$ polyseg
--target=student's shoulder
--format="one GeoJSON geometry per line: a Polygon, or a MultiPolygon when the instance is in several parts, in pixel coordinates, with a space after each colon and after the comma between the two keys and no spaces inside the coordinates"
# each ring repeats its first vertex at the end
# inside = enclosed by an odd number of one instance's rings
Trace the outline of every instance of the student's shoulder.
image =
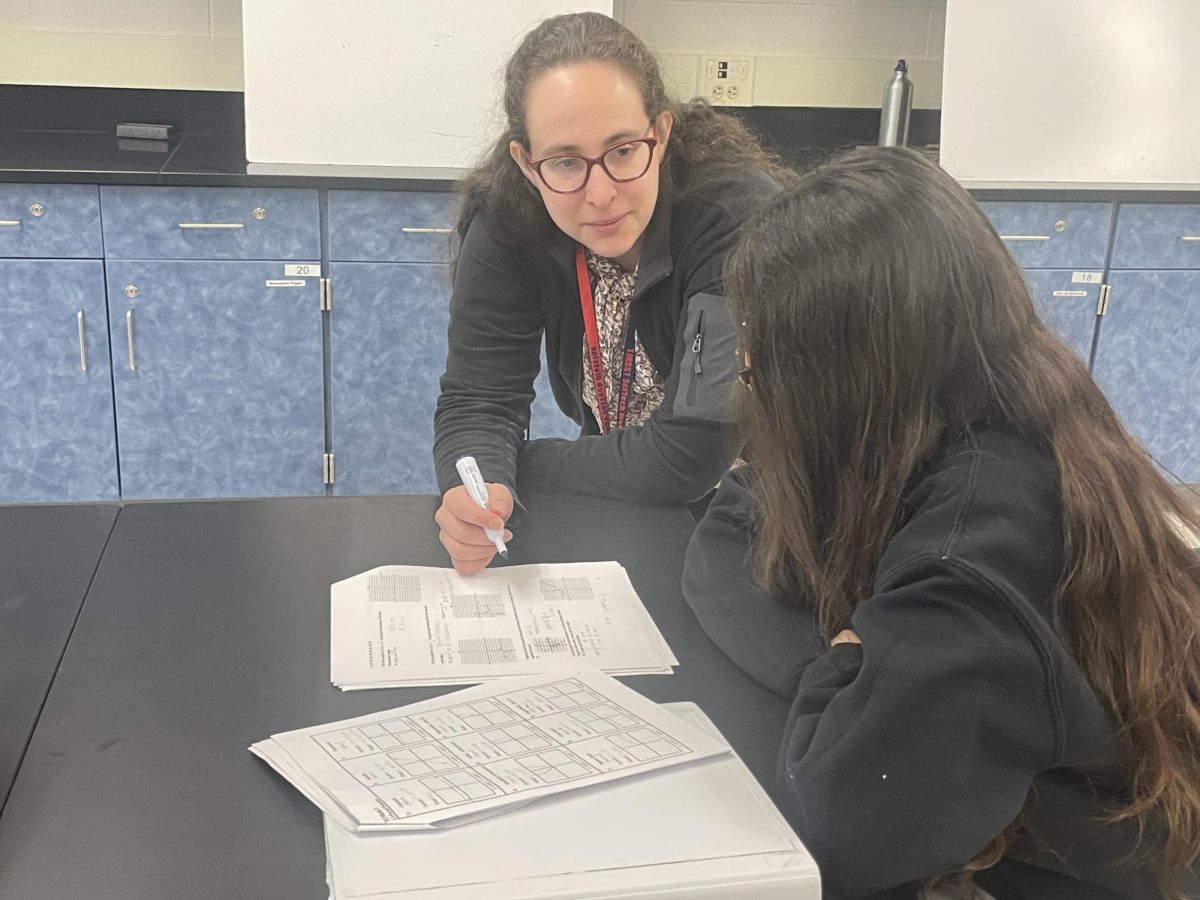
{"type": "Polygon", "coordinates": [[[936,459],[930,461],[906,493],[902,522],[880,566],[881,575],[919,557],[940,559],[949,565],[965,568],[995,584],[1030,597],[1039,605],[1048,600],[1061,576],[1063,560],[1061,495],[1057,467],[1049,450],[1008,429],[972,429],[949,443],[936,459]]]}

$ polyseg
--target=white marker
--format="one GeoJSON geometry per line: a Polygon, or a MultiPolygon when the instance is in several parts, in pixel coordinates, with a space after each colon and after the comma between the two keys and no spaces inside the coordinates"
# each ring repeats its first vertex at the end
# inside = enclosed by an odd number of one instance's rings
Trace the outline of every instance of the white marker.
{"type": "MultiPolygon", "coordinates": [[[[489,509],[488,490],[474,457],[466,456],[457,460],[456,467],[464,485],[477,505],[486,510],[489,509]]],[[[508,553],[503,538],[503,530],[485,529],[485,534],[495,545],[502,558],[508,560],[508,553]]]]}

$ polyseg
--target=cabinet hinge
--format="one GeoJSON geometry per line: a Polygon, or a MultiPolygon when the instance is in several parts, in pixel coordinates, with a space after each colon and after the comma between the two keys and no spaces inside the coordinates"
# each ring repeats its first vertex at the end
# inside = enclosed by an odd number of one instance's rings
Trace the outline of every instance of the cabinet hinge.
{"type": "Polygon", "coordinates": [[[320,310],[325,311],[331,310],[332,306],[332,296],[331,279],[327,277],[319,278],[320,310]]]}
{"type": "Polygon", "coordinates": [[[335,459],[333,453],[325,453],[323,456],[323,483],[327,485],[335,484],[335,459]]]}
{"type": "Polygon", "coordinates": [[[1109,303],[1109,298],[1111,286],[1107,284],[1103,284],[1100,289],[1096,313],[1097,316],[1103,316],[1107,314],[1109,303]]]}

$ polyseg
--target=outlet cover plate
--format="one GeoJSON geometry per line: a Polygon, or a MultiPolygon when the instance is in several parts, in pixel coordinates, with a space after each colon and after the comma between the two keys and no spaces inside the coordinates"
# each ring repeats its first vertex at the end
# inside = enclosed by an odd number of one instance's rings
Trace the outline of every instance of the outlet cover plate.
{"type": "Polygon", "coordinates": [[[699,95],[708,99],[712,104],[722,106],[741,106],[748,107],[753,105],[754,58],[747,56],[734,56],[716,53],[704,53],[698,57],[698,73],[699,95]]]}

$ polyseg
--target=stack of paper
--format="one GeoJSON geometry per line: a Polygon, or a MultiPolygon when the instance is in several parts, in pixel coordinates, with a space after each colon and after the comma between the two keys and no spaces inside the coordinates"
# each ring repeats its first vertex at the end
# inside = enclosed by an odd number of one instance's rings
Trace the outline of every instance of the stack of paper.
{"type": "Polygon", "coordinates": [[[623,567],[614,562],[514,566],[496,569],[465,577],[448,568],[387,565],[334,584],[331,589],[331,681],[341,689],[476,683],[501,677],[533,674],[580,661],[614,675],[669,674],[678,663],[633,588],[623,567]]]}
{"type": "Polygon", "coordinates": [[[275,736],[250,747],[324,811],[330,900],[556,900],[627,897],[721,900],[820,900],[820,881],[815,863],[746,768],[699,710],[689,703],[658,706],[595,669],[583,668],[472,688],[394,710],[275,736]]]}
{"type": "Polygon", "coordinates": [[[274,768],[341,827],[351,831],[392,831],[451,827],[549,796],[680,765],[729,752],[725,745],[684,722],[597,669],[581,669],[485,685],[389,711],[276,735],[249,748],[274,768]]]}
{"type": "MultiPolygon", "coordinates": [[[[579,900],[583,898],[650,898],[654,900],[820,900],[821,888],[816,864],[740,760],[731,753],[693,764],[548,799],[496,817],[447,830],[392,834],[351,834],[327,816],[325,823],[328,880],[331,900],[579,900]]],[[[670,704],[661,708],[719,740],[719,732],[693,704],[670,704]]]]}

